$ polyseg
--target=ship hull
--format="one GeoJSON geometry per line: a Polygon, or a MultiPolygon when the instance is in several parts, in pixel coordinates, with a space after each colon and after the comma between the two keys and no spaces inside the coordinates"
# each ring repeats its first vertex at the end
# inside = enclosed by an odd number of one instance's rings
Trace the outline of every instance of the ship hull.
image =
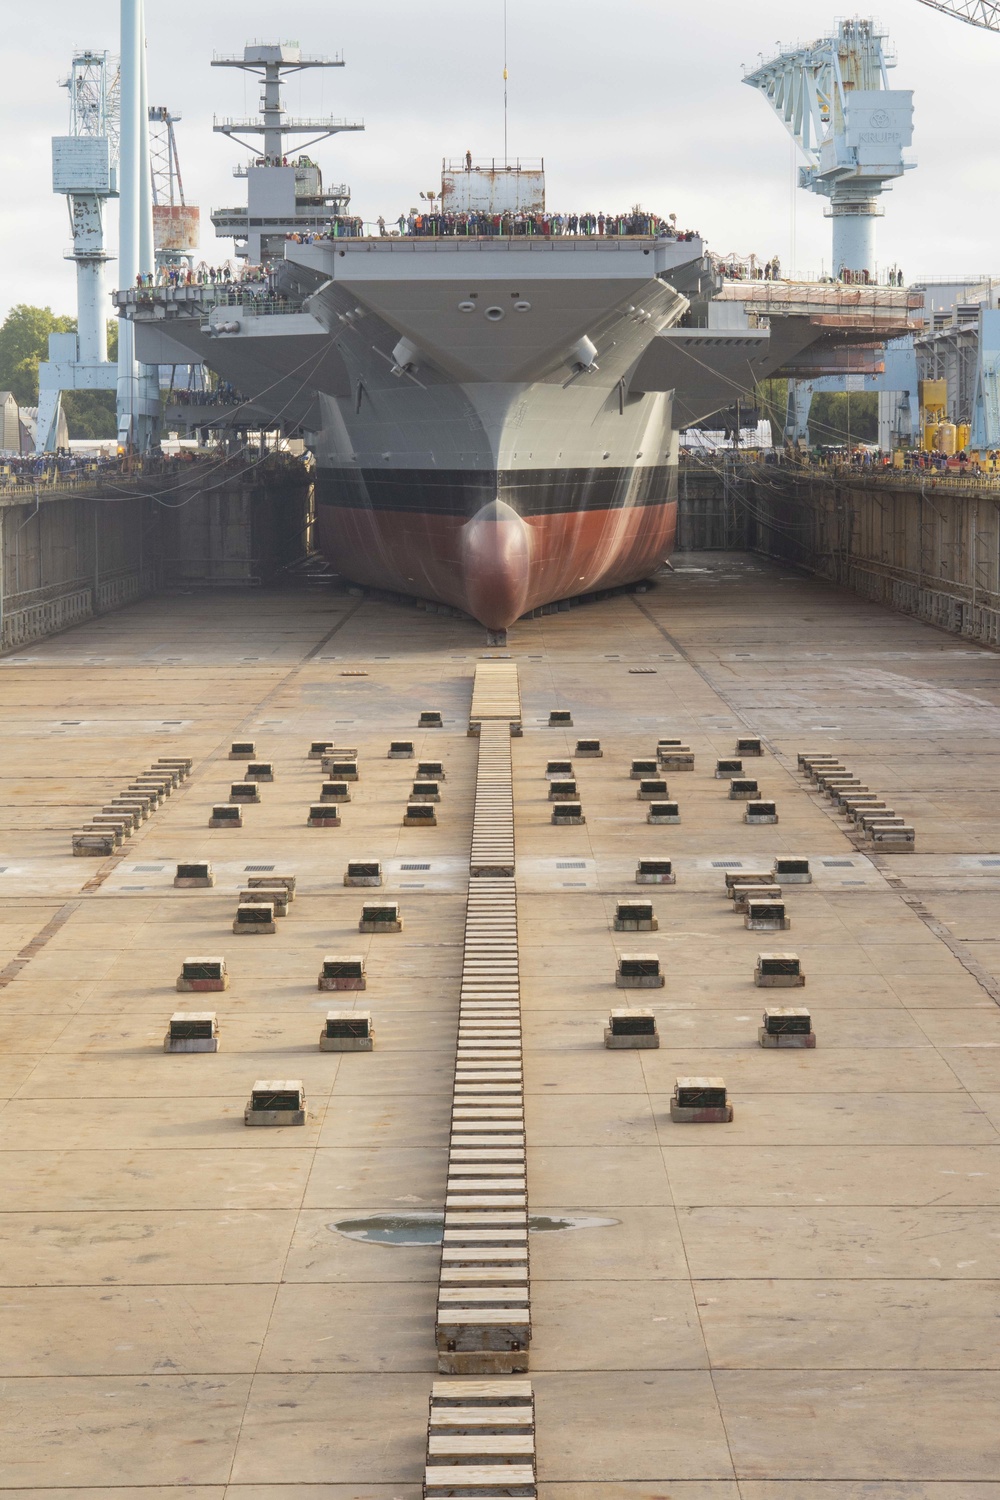
{"type": "Polygon", "coordinates": [[[316,521],[318,546],[342,575],[361,583],[454,605],[492,629],[504,629],[521,616],[546,603],[646,578],[670,553],[676,532],[676,469],[662,466],[595,476],[589,483],[569,473],[429,476],[426,471],[352,476],[351,483],[320,471],[316,488],[316,521]],[[376,498],[362,498],[369,484],[376,498]]]}

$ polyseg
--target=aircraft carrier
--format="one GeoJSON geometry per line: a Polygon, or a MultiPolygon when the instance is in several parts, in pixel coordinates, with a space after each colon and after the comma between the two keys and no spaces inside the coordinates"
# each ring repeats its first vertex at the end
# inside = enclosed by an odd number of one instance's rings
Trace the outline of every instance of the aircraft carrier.
{"type": "MultiPolygon", "coordinates": [[[[716,312],[722,284],[700,238],[640,210],[615,219],[546,215],[542,164],[445,162],[437,209],[414,228],[414,215],[373,234],[349,214],[350,190],[325,190],[311,158],[288,159],[284,138],[300,127],[280,104],[282,73],[323,62],[304,58],[297,47],[256,45],[221,65],[245,68],[263,79],[262,115],[258,121],[225,121],[216,127],[236,139],[256,131],[265,149],[246,169],[250,203],[212,215],[219,234],[235,235],[248,266],[261,262],[259,279],[211,286],[170,285],[121,291],[118,310],[136,320],[139,359],[166,363],[195,355],[244,392],[269,419],[303,433],[316,458],[317,540],[339,573],[355,581],[456,606],[496,631],[543,604],[644,579],[670,554],[676,531],[677,431],[771,374],[796,372],[811,348],[885,339],[908,329],[906,292],[866,287],[863,317],[838,318],[833,308],[767,306],[716,312]]],[[[300,123],[332,133],[360,127],[332,119],[300,123]]]]}

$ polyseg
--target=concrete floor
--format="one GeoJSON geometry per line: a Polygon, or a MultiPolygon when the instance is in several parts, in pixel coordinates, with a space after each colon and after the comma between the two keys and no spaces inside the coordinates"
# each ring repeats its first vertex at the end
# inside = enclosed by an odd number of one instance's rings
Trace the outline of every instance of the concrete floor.
{"type": "MultiPolygon", "coordinates": [[[[686,554],[657,590],[523,623],[512,634],[526,721],[514,758],[531,1212],[606,1221],[531,1237],[539,1495],[552,1500],[1000,1500],[1000,1291],[1000,673],[997,655],[749,558],[686,554]],[[803,748],[835,750],[917,826],[918,854],[868,859],[794,768],[803,748]],[[777,852],[809,856],[815,883],[785,890],[793,927],[779,939],[745,931],[722,893],[724,865],[768,863],[777,852]],[[649,828],[627,762],[674,732],[697,751],[696,771],[668,777],[683,823],[649,828]],[[753,771],[781,813],[778,826],[748,828],[711,769],[745,731],[766,737],[753,771]],[[676,1074],[723,1074],[737,1111],[730,1126],[672,1126],[666,1107],[676,1074]],[[582,735],[602,738],[604,759],[576,761],[587,825],[554,829],[542,771],[582,735]],[[673,856],[678,885],[651,889],[660,931],[630,936],[610,931],[614,900],[640,893],[632,878],[639,855],[673,856]],[[815,1052],[759,1050],[755,1030],[766,1001],[810,1005],[819,1042],[815,1052]],[[609,1008],[625,999],[656,1008],[660,1051],[606,1052],[601,1039],[609,1008]],[[752,986],[755,953],[777,946],[801,954],[807,988],[772,994],[752,986]],[[658,951],[667,987],[631,997],[612,987],[616,952],[658,951]],[[550,707],[571,707],[573,730],[547,729],[550,707]]],[[[0,1370],[4,1400],[0,1492],[49,1500],[416,1500],[422,1475],[438,1249],[348,1238],[365,1215],[423,1213],[441,1207],[476,746],[464,735],[475,663],[486,653],[478,626],[328,591],[151,600],[0,661],[0,1173],[0,1370]],[[195,772],[114,861],[70,859],[69,832],[139,770],[169,752],[194,756],[195,772]],[[363,773],[338,830],[303,826],[322,774],[304,752],[320,736],[359,746],[363,773]],[[296,872],[300,893],[275,933],[244,944],[229,925],[248,866],[296,872]],[[225,756],[234,737],[251,737],[278,773],[239,830],[209,831],[207,812],[244,768],[225,756]],[[406,922],[402,934],[363,938],[355,929],[364,893],[341,884],[348,857],[379,856],[406,922]],[[311,1115],[303,1129],[245,1131],[241,1112],[255,1078],[302,1077],[311,1115]],[[385,760],[389,739],[405,737],[448,768],[435,830],[399,826],[415,763],[385,760]],[[316,1045],[325,1010],[344,999],[374,1013],[378,1046],[372,1055],[321,1055],[316,1045]],[[218,1010],[223,1048],[216,1056],[164,1056],[168,1015],[180,1007],[218,1010]],[[211,997],[177,995],[173,983],[186,954],[225,954],[232,987],[211,997]],[[368,992],[332,997],[315,989],[324,953],[366,953],[368,992]],[[209,857],[219,882],[210,892],[172,889],[176,861],[209,857]],[[417,733],[420,709],[441,708],[445,730],[417,733]]]]}

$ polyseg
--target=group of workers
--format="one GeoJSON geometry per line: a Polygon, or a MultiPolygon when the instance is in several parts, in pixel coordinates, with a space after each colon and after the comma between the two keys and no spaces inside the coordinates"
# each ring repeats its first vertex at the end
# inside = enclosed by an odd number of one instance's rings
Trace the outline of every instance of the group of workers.
{"type": "MultiPolygon", "coordinates": [[[[677,231],[669,221],[639,209],[616,214],[598,213],[569,214],[507,210],[495,213],[480,211],[453,213],[436,210],[399,216],[395,223],[399,235],[407,237],[465,236],[476,237],[507,236],[635,236],[690,240],[697,238],[697,231],[677,231]]],[[[384,219],[377,223],[380,235],[388,234],[384,219]]]]}
{"type": "MultiPolygon", "coordinates": [[[[478,211],[451,213],[434,210],[400,215],[390,226],[382,215],[374,222],[378,237],[411,237],[576,236],[655,237],[685,242],[699,238],[698,231],[679,231],[669,222],[656,215],[637,210],[616,215],[586,213],[571,215],[505,211],[498,214],[478,211]]],[[[326,231],[319,233],[296,232],[287,235],[285,239],[304,244],[333,238],[365,236],[369,228],[362,219],[353,217],[333,217],[326,231]]]]}

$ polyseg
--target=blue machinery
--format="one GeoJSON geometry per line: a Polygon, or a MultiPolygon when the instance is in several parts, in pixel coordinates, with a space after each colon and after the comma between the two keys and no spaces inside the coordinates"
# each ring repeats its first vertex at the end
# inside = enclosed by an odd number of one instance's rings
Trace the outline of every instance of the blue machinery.
{"type": "Polygon", "coordinates": [[[785,125],[807,163],[799,169],[799,185],[830,200],[828,215],[833,221],[833,276],[840,279],[844,272],[876,279],[875,221],[883,212],[878,201],[890,182],[910,168],[902,153],[912,142],[912,91],[890,90],[887,71],[895,62],[873,20],[841,20],[835,34],[775,57],[744,76],[744,82],[763,93],[785,125]]]}

